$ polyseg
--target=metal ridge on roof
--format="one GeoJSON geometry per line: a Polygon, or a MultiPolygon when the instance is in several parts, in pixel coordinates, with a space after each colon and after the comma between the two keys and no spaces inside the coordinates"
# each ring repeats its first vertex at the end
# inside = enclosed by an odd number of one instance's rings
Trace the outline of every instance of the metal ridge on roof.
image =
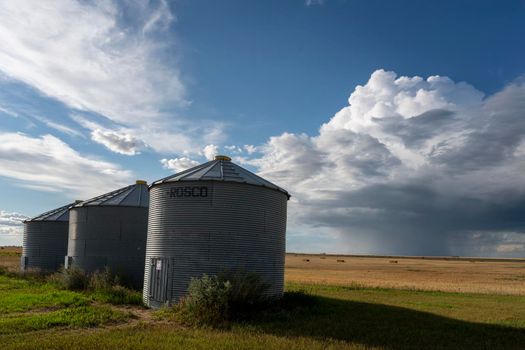
{"type": "Polygon", "coordinates": [[[24,222],[47,221],[69,221],[69,208],[75,204],[76,203],[70,203],[66,205],[46,212],[34,217],[24,221],[24,222]]]}
{"type": "Polygon", "coordinates": [[[87,200],[77,204],[73,207],[98,206],[122,206],[145,207],[149,207],[149,195],[147,183],[144,181],[139,180],[134,184],[109,192],[87,200]]]}
{"type": "Polygon", "coordinates": [[[231,158],[224,156],[217,156],[216,159],[183,171],[158,180],[153,182],[150,187],[165,183],[189,181],[219,181],[243,183],[270,188],[281,192],[285,194],[290,198],[290,194],[282,188],[245,169],[229,160],[231,158]]]}

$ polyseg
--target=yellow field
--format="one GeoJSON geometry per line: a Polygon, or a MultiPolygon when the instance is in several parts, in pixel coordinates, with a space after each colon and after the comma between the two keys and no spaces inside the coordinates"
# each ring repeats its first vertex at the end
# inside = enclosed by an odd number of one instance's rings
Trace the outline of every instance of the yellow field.
{"type": "Polygon", "coordinates": [[[319,255],[287,254],[286,259],[285,279],[289,282],[314,283],[336,285],[349,285],[356,284],[364,286],[391,288],[446,291],[455,292],[490,293],[504,294],[525,295],[525,259],[452,259],[389,257],[367,257],[319,255]]]}
{"type": "Polygon", "coordinates": [[[22,248],[18,247],[0,247],[0,267],[4,267],[11,271],[18,271],[20,264],[20,259],[22,248]]]}
{"type": "MultiPolygon", "coordinates": [[[[402,289],[433,290],[453,292],[487,293],[525,295],[525,259],[474,259],[395,257],[384,257],[319,255],[287,254],[286,261],[285,278],[287,282],[312,283],[334,285],[354,285],[402,289]]],[[[13,271],[18,270],[21,252],[21,248],[7,247],[0,247],[0,265],[13,271]]]]}

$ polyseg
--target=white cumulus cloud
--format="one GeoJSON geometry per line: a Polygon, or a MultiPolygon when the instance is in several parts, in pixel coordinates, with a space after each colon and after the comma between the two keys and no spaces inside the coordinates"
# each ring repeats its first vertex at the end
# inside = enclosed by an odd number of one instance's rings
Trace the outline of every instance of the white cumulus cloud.
{"type": "Polygon", "coordinates": [[[15,212],[11,212],[0,210],[0,235],[19,235],[23,233],[23,226],[22,222],[30,218],[20,213],[15,212]]]}
{"type": "Polygon", "coordinates": [[[230,152],[235,153],[240,153],[244,150],[240,147],[235,145],[227,145],[223,148],[230,152]]]}
{"type": "Polygon", "coordinates": [[[128,133],[109,130],[96,129],[92,131],[91,136],[92,140],[101,144],[105,146],[109,149],[117,153],[128,155],[133,155],[138,154],[140,149],[144,147],[143,141],[137,139],[128,133]]]}
{"type": "Polygon", "coordinates": [[[179,157],[181,158],[165,159],[161,159],[161,164],[162,162],[163,167],[174,171],[176,172],[180,172],[182,171],[198,165],[200,163],[196,161],[186,157],[179,157]]]}
{"type": "Polygon", "coordinates": [[[248,144],[243,146],[244,150],[246,150],[247,153],[250,154],[257,152],[257,147],[253,146],[255,145],[250,145],[248,144]]]}
{"type": "Polygon", "coordinates": [[[206,159],[211,160],[215,159],[213,158],[219,153],[218,149],[219,150],[218,146],[213,144],[208,144],[210,145],[207,145],[203,148],[202,153],[206,159]]]}

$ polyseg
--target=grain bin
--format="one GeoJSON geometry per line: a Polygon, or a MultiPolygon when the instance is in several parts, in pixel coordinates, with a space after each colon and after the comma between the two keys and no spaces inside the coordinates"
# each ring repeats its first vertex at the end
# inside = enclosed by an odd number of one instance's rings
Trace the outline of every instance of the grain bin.
{"type": "Polygon", "coordinates": [[[68,238],[69,216],[68,209],[75,203],[71,203],[62,207],[49,211],[28,220],[24,221],[23,248],[20,267],[23,272],[29,269],[35,269],[47,272],[52,272],[58,270],[63,263],[64,256],[67,251],[68,238]]]}
{"type": "Polygon", "coordinates": [[[125,278],[123,279],[136,288],[141,288],[143,283],[149,197],[148,188],[145,181],[138,180],[135,184],[110,192],[75,205],[70,210],[69,237],[67,255],[65,259],[65,267],[76,266],[89,273],[107,268],[125,278]]]}
{"type": "Polygon", "coordinates": [[[283,292],[287,201],[290,197],[286,191],[233,163],[229,157],[217,156],[214,160],[154,182],[150,187],[150,203],[143,297],[145,304],[154,308],[175,303],[186,293],[191,278],[220,273],[226,269],[242,269],[259,273],[271,286],[269,294],[274,297],[281,297],[283,292]]]}

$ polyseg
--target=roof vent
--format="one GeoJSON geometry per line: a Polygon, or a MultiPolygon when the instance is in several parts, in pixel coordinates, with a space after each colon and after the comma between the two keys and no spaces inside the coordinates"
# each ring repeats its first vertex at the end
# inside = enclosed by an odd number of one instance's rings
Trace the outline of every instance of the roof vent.
{"type": "Polygon", "coordinates": [[[231,158],[227,156],[223,155],[216,155],[215,158],[215,160],[227,161],[231,161],[231,158]]]}
{"type": "Polygon", "coordinates": [[[79,199],[75,200],[74,204],[77,204],[83,202],[82,200],[77,200],[79,199]]]}
{"type": "Polygon", "coordinates": [[[147,181],[143,180],[136,180],[136,184],[139,185],[147,185],[147,181]]]}

